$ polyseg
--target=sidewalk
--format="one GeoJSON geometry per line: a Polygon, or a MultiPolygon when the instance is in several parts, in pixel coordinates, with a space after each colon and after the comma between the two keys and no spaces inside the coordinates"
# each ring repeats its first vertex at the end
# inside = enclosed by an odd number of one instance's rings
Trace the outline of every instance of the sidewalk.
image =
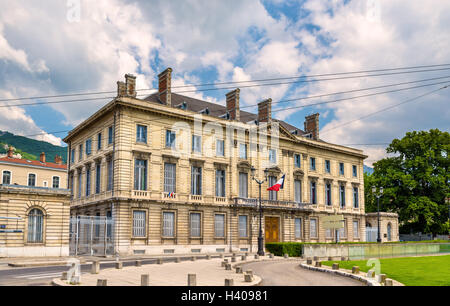
{"type": "MultiPolygon", "coordinates": [[[[121,269],[110,268],[100,270],[99,274],[81,274],[81,286],[96,286],[98,279],[107,280],[107,286],[141,286],[141,275],[149,274],[149,286],[187,286],[188,274],[196,274],[196,286],[224,286],[225,279],[233,279],[234,286],[254,286],[261,282],[261,278],[255,275],[252,282],[244,282],[244,273],[236,273],[236,267],[249,262],[267,260],[275,260],[267,257],[258,260],[252,259],[255,257],[249,255],[246,261],[242,261],[240,256],[236,256],[237,261],[232,264],[232,270],[227,270],[220,264],[224,260],[220,258],[206,259],[200,259],[193,261],[183,261],[179,263],[172,262],[168,263],[143,265],[139,267],[125,267],[121,269]]],[[[53,285],[58,286],[72,286],[63,281],[58,278],[53,280],[53,285]]]]}

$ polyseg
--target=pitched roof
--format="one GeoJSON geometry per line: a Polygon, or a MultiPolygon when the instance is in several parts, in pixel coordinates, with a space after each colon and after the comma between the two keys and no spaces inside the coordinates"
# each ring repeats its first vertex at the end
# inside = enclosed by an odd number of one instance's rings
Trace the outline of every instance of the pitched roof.
{"type": "MultiPolygon", "coordinates": [[[[210,116],[218,117],[222,115],[226,114],[227,111],[225,106],[215,103],[205,101],[197,99],[174,93],[172,93],[171,96],[172,105],[175,107],[181,104],[186,101],[187,109],[194,112],[199,112],[207,108],[208,108],[210,116]]],[[[305,132],[298,128],[283,121],[276,119],[271,119],[278,123],[290,132],[297,131],[298,135],[300,136],[305,134],[305,132]]],[[[245,123],[257,120],[258,116],[259,115],[255,114],[240,110],[240,121],[245,123]]],[[[155,93],[143,99],[143,100],[159,104],[163,104],[159,99],[159,93],[155,93]]]]}
{"type": "Polygon", "coordinates": [[[22,165],[35,166],[49,168],[61,170],[65,170],[67,169],[67,165],[63,164],[58,164],[49,162],[41,163],[40,161],[23,159],[4,157],[0,158],[0,162],[2,162],[13,163],[22,165]]]}

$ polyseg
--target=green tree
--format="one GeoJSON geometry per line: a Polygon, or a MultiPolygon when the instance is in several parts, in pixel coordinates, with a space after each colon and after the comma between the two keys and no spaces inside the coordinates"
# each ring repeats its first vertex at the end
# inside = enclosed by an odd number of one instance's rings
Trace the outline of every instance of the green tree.
{"type": "Polygon", "coordinates": [[[385,152],[392,153],[394,157],[384,158],[374,164],[374,171],[372,175],[365,175],[365,189],[366,211],[373,212],[377,210],[375,199],[371,191],[371,186],[384,187],[384,193],[380,200],[381,211],[395,212],[399,214],[400,231],[404,233],[415,232],[432,233],[433,235],[446,233],[450,230],[449,217],[449,209],[444,199],[450,195],[449,183],[450,179],[449,167],[450,133],[435,129],[429,131],[409,132],[401,139],[394,139],[385,152]]]}

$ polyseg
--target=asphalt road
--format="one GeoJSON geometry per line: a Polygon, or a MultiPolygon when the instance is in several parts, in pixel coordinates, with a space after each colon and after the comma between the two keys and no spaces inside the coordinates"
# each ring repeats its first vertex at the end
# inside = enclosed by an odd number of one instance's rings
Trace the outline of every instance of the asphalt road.
{"type": "Polygon", "coordinates": [[[271,262],[266,261],[262,262],[256,262],[243,265],[243,271],[252,269],[254,273],[262,278],[261,286],[363,286],[364,284],[358,281],[344,277],[321,272],[312,271],[301,268],[298,261],[277,261],[271,262]]]}

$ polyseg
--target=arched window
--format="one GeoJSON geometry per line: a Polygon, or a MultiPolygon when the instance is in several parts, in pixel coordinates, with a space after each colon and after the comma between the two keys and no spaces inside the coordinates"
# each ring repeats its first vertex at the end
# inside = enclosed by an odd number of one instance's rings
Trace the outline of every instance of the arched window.
{"type": "Polygon", "coordinates": [[[388,241],[391,241],[392,237],[392,228],[391,223],[388,223],[387,228],[387,237],[388,241]]]}
{"type": "Polygon", "coordinates": [[[11,183],[11,172],[9,171],[3,171],[2,184],[6,185],[10,185],[11,183]]]}
{"type": "Polygon", "coordinates": [[[28,216],[28,243],[42,243],[43,241],[43,220],[44,222],[43,215],[44,217],[42,210],[36,208],[31,210],[28,216]]]}

